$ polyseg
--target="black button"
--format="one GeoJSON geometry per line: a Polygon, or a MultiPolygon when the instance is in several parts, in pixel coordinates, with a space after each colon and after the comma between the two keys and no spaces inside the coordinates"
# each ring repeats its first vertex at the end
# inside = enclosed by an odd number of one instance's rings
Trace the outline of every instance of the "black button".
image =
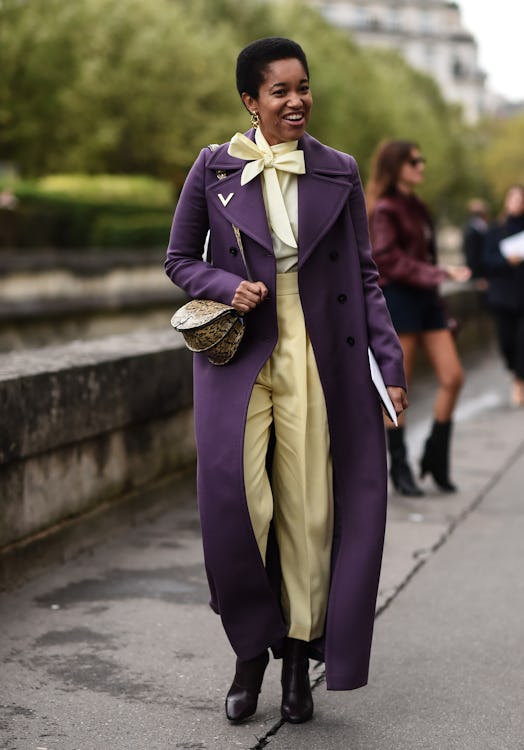
{"type": "Polygon", "coordinates": [[[343,294],[339,294],[337,298],[338,302],[342,304],[346,302],[347,300],[347,295],[343,294]]]}
{"type": "Polygon", "coordinates": [[[235,256],[239,253],[238,252],[237,248],[233,246],[229,248],[229,252],[234,256],[235,256]]]}
{"type": "Polygon", "coordinates": [[[354,346],[355,342],[355,341],[354,337],[350,336],[348,336],[346,340],[346,341],[350,346],[354,346]]]}
{"type": "Polygon", "coordinates": [[[330,251],[329,256],[330,260],[333,261],[337,260],[339,256],[339,252],[335,250],[331,250],[333,251],[330,251]]]}

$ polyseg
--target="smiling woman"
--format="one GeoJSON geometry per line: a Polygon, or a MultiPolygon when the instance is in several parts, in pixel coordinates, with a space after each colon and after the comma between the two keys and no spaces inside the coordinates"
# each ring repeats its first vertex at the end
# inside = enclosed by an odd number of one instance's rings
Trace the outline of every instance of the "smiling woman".
{"type": "Polygon", "coordinates": [[[259,89],[256,97],[246,92],[242,93],[242,100],[246,106],[254,115],[258,115],[260,127],[269,145],[273,146],[279,143],[300,138],[304,134],[310,115],[312,104],[312,99],[308,76],[301,62],[297,59],[277,60],[267,66],[264,80],[259,89]]]}
{"type": "Polygon", "coordinates": [[[325,661],[327,689],[347,690],[366,685],[384,532],[387,481],[384,437],[380,405],[370,377],[368,347],[372,349],[398,414],[407,406],[401,350],[382,295],[371,254],[363,193],[355,159],[320,143],[305,132],[312,108],[307,59],[300,45],[288,39],[265,38],[248,45],[237,59],[237,89],[255,127],[213,150],[203,149],[186,181],[175,213],[166,263],[167,275],[193,298],[209,298],[233,306],[246,320],[245,335],[232,361],[215,368],[204,355],[194,354],[194,387],[199,506],[212,607],[218,612],[237,657],[234,678],[226,698],[226,715],[233,724],[253,716],[270,654],[282,659],[280,714],[287,721],[298,724],[312,718],[313,704],[308,672],[309,657],[325,661]],[[202,248],[209,229],[209,255],[203,261],[202,248]]]}

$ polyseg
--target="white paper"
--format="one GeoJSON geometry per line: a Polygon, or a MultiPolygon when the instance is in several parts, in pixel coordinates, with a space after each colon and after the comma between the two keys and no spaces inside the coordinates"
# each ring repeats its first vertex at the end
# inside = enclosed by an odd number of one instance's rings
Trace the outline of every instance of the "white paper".
{"type": "Polygon", "coordinates": [[[506,258],[514,256],[524,258],[524,230],[500,241],[500,248],[502,255],[506,258]]]}
{"type": "Polygon", "coordinates": [[[376,388],[382,403],[395,426],[398,426],[398,421],[396,412],[382,377],[378,364],[370,348],[368,346],[368,354],[371,377],[376,388]]]}

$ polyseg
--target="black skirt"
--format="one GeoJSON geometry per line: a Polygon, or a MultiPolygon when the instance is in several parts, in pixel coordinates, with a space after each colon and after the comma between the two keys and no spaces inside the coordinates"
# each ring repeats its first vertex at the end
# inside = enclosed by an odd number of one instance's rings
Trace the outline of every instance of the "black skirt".
{"type": "Polygon", "coordinates": [[[442,301],[437,291],[418,288],[401,284],[389,284],[383,287],[383,291],[395,330],[398,334],[407,333],[415,333],[445,329],[448,327],[442,301]]]}

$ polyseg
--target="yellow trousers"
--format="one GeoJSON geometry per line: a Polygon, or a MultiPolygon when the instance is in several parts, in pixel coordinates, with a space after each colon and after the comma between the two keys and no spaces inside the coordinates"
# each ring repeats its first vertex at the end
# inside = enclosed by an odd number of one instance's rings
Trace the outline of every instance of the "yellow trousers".
{"type": "Polygon", "coordinates": [[[330,576],[330,563],[333,526],[333,489],[329,434],[325,402],[312,347],[305,326],[298,290],[297,273],[277,274],[277,308],[279,339],[274,351],[260,372],[253,389],[248,410],[244,446],[244,476],[249,513],[261,555],[265,562],[269,526],[273,517],[279,547],[282,572],[282,605],[291,637],[308,641],[323,635],[330,576]],[[275,428],[276,442],[270,483],[266,469],[266,456],[272,423],[275,428]]]}

